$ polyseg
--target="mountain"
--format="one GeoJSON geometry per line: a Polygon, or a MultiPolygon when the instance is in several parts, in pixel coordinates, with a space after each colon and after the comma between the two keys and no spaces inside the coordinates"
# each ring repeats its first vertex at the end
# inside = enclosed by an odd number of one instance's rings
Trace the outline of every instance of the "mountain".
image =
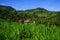
{"type": "Polygon", "coordinates": [[[26,10],[24,10],[30,12],[34,11],[38,12],[39,11],[41,12],[45,11],[49,11],[43,8],[38,7],[38,8],[26,10]]]}
{"type": "Polygon", "coordinates": [[[60,12],[52,11],[47,10],[43,8],[38,7],[38,8],[26,10],[18,10],[18,11],[13,8],[13,7],[2,5],[0,5],[0,19],[11,21],[15,21],[16,22],[21,19],[21,20],[30,19],[31,22],[35,21],[35,22],[39,24],[39,23],[46,24],[46,25],[49,24],[53,24],[60,25],[60,12]]]}
{"type": "Polygon", "coordinates": [[[1,5],[0,6],[0,10],[9,10],[10,11],[15,10],[15,9],[9,6],[1,5]]]}

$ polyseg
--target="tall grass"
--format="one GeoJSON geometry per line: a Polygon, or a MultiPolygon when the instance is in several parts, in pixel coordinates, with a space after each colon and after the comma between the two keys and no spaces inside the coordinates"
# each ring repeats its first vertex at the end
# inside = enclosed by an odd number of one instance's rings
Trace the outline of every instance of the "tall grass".
{"type": "Polygon", "coordinates": [[[53,25],[50,27],[46,26],[42,24],[37,25],[33,23],[24,24],[15,22],[1,21],[0,22],[0,40],[60,40],[60,28],[57,26],[53,25]]]}

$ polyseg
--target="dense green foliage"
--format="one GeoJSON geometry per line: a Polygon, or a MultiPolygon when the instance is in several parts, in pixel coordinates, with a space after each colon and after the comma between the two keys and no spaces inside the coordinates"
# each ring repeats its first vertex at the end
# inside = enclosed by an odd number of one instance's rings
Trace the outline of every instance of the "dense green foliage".
{"type": "Polygon", "coordinates": [[[33,23],[25,24],[18,23],[16,22],[2,21],[0,19],[0,40],[60,40],[60,28],[57,26],[53,25],[50,27],[46,26],[42,24],[37,25],[33,23]]]}
{"type": "Polygon", "coordinates": [[[18,21],[20,19],[24,20],[25,19],[30,19],[31,22],[35,21],[36,24],[40,24],[53,25],[58,25],[59,27],[60,23],[60,12],[50,11],[47,10],[43,8],[39,8],[27,10],[22,10],[18,11],[13,8],[9,6],[6,6],[0,5],[0,19],[4,19],[10,21],[18,21]]]}
{"type": "Polygon", "coordinates": [[[49,11],[43,8],[30,9],[30,10],[20,10],[20,11],[18,11],[11,7],[9,6],[0,5],[0,40],[60,40],[60,12],[55,12],[55,11],[49,11]],[[30,20],[30,22],[29,23],[25,23],[26,22],[26,19],[29,19],[28,21],[30,20]],[[22,20],[22,21],[21,20],[22,20]],[[21,21],[21,22],[20,22],[21,21]],[[25,22],[24,22],[25,21],[25,22]]]}

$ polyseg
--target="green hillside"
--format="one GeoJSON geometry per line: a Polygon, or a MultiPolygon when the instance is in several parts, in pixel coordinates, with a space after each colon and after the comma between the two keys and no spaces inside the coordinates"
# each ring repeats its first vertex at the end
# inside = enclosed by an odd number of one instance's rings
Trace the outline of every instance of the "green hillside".
{"type": "Polygon", "coordinates": [[[9,6],[0,5],[0,19],[8,20],[9,21],[13,21],[17,22],[20,18],[21,20],[30,19],[31,22],[35,21],[36,24],[40,24],[40,23],[44,24],[48,24],[49,22],[49,25],[53,25],[51,24],[56,25],[60,25],[60,17],[59,19],[60,15],[60,12],[50,11],[47,10],[43,8],[39,8],[27,10],[18,10],[18,11],[13,8],[9,6]]]}
{"type": "Polygon", "coordinates": [[[38,8],[27,10],[17,10],[14,8],[9,6],[1,5],[0,6],[0,40],[60,40],[60,12],[58,11],[50,11],[46,9],[42,8],[38,8]]]}

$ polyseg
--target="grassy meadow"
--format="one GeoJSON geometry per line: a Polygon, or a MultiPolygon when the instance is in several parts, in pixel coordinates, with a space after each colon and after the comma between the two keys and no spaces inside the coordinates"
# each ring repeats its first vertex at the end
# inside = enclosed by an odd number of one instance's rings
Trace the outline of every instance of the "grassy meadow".
{"type": "Polygon", "coordinates": [[[59,26],[51,25],[51,27],[49,27],[43,24],[39,24],[37,25],[33,23],[24,24],[16,22],[12,22],[4,21],[0,21],[0,40],[60,40],[60,27],[59,26]]]}

